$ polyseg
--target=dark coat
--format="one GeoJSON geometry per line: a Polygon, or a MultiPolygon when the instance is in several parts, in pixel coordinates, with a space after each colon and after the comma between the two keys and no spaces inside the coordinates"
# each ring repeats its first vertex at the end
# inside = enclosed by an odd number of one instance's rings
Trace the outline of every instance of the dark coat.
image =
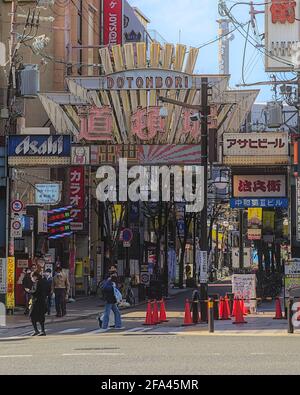
{"type": "Polygon", "coordinates": [[[47,306],[46,302],[47,292],[44,279],[39,279],[34,285],[31,291],[32,297],[32,304],[30,310],[30,317],[32,321],[39,322],[44,322],[45,320],[45,314],[47,310],[47,306]]]}
{"type": "Polygon", "coordinates": [[[26,273],[24,277],[22,283],[24,290],[27,289],[31,289],[33,285],[33,283],[31,279],[31,275],[30,273],[26,273]]]}
{"type": "Polygon", "coordinates": [[[113,283],[111,279],[109,279],[104,282],[102,289],[103,296],[106,303],[111,304],[116,304],[117,302],[114,293],[113,283]]]}

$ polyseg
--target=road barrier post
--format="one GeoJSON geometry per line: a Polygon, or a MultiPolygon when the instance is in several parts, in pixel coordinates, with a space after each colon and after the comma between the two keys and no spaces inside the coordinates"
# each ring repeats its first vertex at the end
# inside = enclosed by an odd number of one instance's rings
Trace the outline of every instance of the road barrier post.
{"type": "Polygon", "coordinates": [[[294,333],[293,318],[293,306],[294,302],[293,299],[290,298],[288,304],[288,332],[289,334],[293,334],[294,333]]]}
{"type": "Polygon", "coordinates": [[[214,333],[214,317],[215,319],[214,312],[214,301],[213,299],[209,299],[208,304],[208,313],[209,321],[208,319],[209,325],[209,333],[214,333]]]}

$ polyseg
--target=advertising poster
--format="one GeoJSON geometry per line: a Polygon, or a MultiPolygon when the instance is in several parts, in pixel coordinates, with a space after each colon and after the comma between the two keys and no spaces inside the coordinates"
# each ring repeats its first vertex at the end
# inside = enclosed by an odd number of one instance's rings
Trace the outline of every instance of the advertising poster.
{"type": "Polygon", "coordinates": [[[248,209],[248,239],[251,240],[260,240],[262,236],[262,227],[263,213],[263,209],[259,208],[250,208],[252,209],[248,209]]]}
{"type": "Polygon", "coordinates": [[[10,256],[7,260],[7,286],[6,301],[6,305],[7,309],[14,309],[15,307],[15,258],[10,256]]]}
{"type": "Polygon", "coordinates": [[[291,291],[295,289],[295,288],[299,288],[300,290],[300,260],[298,259],[294,259],[287,261],[285,265],[285,297],[289,298],[291,291]]]}
{"type": "Polygon", "coordinates": [[[103,44],[111,46],[116,45],[121,45],[123,42],[123,0],[119,0],[109,1],[104,0],[103,3],[103,44]]]}
{"type": "Polygon", "coordinates": [[[70,205],[73,207],[71,211],[71,215],[73,220],[71,227],[72,231],[82,231],[84,228],[84,220],[85,198],[85,170],[83,166],[79,166],[75,167],[71,167],[70,172],[70,188],[69,197],[70,205]]]}
{"type": "Polygon", "coordinates": [[[254,300],[250,300],[256,298],[256,276],[257,275],[253,274],[246,275],[234,275],[232,278],[232,291],[236,297],[240,299],[244,298],[246,307],[250,308],[251,312],[256,310],[257,302],[254,300]]]}
{"type": "Polygon", "coordinates": [[[275,230],[275,212],[273,211],[264,211],[263,214],[263,234],[266,235],[273,235],[275,230]]]}

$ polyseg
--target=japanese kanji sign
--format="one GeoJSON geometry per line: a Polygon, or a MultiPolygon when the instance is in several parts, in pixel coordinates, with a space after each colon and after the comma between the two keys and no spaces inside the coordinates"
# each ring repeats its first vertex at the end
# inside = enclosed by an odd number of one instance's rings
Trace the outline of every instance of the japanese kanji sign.
{"type": "Polygon", "coordinates": [[[286,175],[237,175],[233,177],[234,189],[234,195],[233,197],[237,198],[241,197],[250,198],[256,197],[257,198],[267,198],[265,197],[279,198],[286,197],[286,175]]]}
{"type": "Polygon", "coordinates": [[[103,0],[103,37],[104,45],[111,45],[109,46],[115,45],[122,44],[123,40],[123,0],[103,0]]]}
{"type": "Polygon", "coordinates": [[[300,16],[300,5],[299,1],[293,0],[273,0],[266,2],[265,22],[266,20],[266,40],[265,38],[266,45],[266,71],[286,71],[292,69],[292,57],[292,44],[299,42],[299,38],[300,28],[298,20],[300,16]]]}
{"type": "Polygon", "coordinates": [[[101,108],[93,107],[87,112],[80,112],[79,116],[80,118],[80,133],[79,140],[83,139],[87,141],[98,141],[111,142],[112,140],[113,111],[109,106],[105,106],[101,108]]]}
{"type": "Polygon", "coordinates": [[[160,107],[148,107],[150,108],[139,109],[133,114],[131,120],[131,124],[132,134],[137,136],[143,141],[147,140],[151,140],[156,137],[157,133],[164,133],[165,129],[165,118],[160,117],[160,107]]]}
{"type": "Polygon", "coordinates": [[[288,134],[279,132],[280,133],[224,133],[224,156],[251,156],[249,157],[258,156],[265,157],[265,156],[274,157],[284,157],[288,158],[289,152],[289,147],[288,134]]]}
{"type": "Polygon", "coordinates": [[[71,214],[74,220],[72,223],[71,227],[73,231],[80,231],[84,229],[84,219],[85,197],[85,171],[83,166],[79,166],[75,167],[70,167],[70,186],[69,199],[70,205],[74,208],[71,210],[71,214]]]}

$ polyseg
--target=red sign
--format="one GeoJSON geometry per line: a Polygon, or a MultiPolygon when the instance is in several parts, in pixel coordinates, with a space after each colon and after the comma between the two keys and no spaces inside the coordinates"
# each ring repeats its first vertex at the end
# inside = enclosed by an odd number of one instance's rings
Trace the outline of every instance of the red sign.
{"type": "Polygon", "coordinates": [[[70,167],[70,189],[69,196],[70,204],[73,208],[71,211],[71,215],[74,220],[71,225],[71,229],[75,231],[83,230],[84,226],[84,219],[85,197],[85,174],[84,167],[77,166],[79,167],[70,167]]]}
{"type": "Polygon", "coordinates": [[[89,141],[112,141],[113,115],[112,109],[108,106],[105,106],[101,108],[94,107],[87,113],[81,113],[80,115],[81,125],[80,138],[89,141]]]}
{"type": "Polygon", "coordinates": [[[142,140],[151,140],[156,137],[158,133],[162,134],[165,130],[165,125],[166,123],[164,118],[160,116],[160,107],[150,107],[148,108],[140,109],[135,112],[132,116],[131,121],[132,134],[138,136],[142,140]]]}
{"type": "Polygon", "coordinates": [[[270,9],[272,16],[272,23],[274,24],[279,23],[284,24],[287,22],[291,24],[295,23],[296,17],[295,15],[296,1],[292,0],[272,0],[272,4],[270,8],[270,9]]]}
{"type": "Polygon", "coordinates": [[[286,197],[286,175],[243,175],[245,176],[240,175],[233,178],[234,184],[233,193],[234,191],[234,197],[257,198],[261,197],[262,198],[272,197],[273,198],[286,197]]]}
{"type": "Polygon", "coordinates": [[[103,0],[103,19],[104,17],[103,26],[103,33],[104,45],[121,45],[123,41],[123,0],[103,0]]]}

